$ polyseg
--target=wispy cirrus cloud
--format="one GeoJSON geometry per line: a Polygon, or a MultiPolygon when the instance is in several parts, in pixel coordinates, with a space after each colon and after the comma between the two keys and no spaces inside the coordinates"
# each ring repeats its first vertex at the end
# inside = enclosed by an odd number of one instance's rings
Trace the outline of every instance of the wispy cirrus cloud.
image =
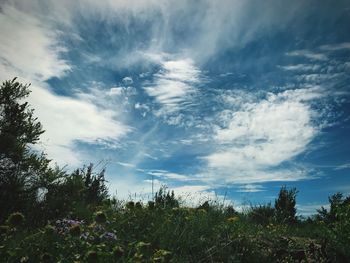
{"type": "Polygon", "coordinates": [[[60,165],[68,164],[73,165],[78,165],[85,161],[77,149],[75,143],[78,142],[84,142],[98,145],[104,142],[114,142],[123,136],[130,132],[130,127],[122,123],[115,118],[115,113],[109,110],[101,108],[87,101],[61,96],[59,96],[40,86],[33,86],[31,95],[29,99],[30,103],[35,107],[35,113],[44,127],[45,132],[41,137],[43,148],[47,153],[49,157],[54,159],[60,165]]]}
{"type": "Polygon", "coordinates": [[[334,51],[350,49],[350,42],[343,42],[345,43],[330,44],[326,45],[322,45],[320,48],[321,50],[330,51],[334,51]]]}
{"type": "Polygon", "coordinates": [[[189,58],[183,59],[177,59],[167,58],[163,56],[153,56],[153,58],[157,58],[156,62],[161,66],[160,70],[153,75],[153,82],[144,86],[144,89],[149,96],[153,97],[158,104],[160,104],[160,109],[155,113],[158,115],[166,115],[183,110],[192,103],[192,97],[196,92],[196,85],[200,83],[200,70],[194,65],[194,61],[189,58]]]}
{"type": "Polygon", "coordinates": [[[11,78],[18,76],[35,81],[44,81],[52,77],[59,77],[65,75],[67,71],[71,70],[71,65],[65,60],[61,58],[61,53],[68,51],[59,44],[59,36],[57,31],[53,31],[50,27],[44,24],[34,16],[28,14],[17,9],[12,6],[5,4],[1,6],[0,15],[0,33],[4,36],[0,42],[0,77],[3,79],[11,78]]]}
{"type": "Polygon", "coordinates": [[[7,3],[1,5],[0,16],[0,33],[5,36],[0,42],[0,77],[4,80],[18,76],[20,81],[32,83],[29,101],[35,109],[35,114],[43,125],[45,132],[41,137],[41,144],[43,150],[60,165],[77,165],[84,161],[75,144],[79,142],[98,144],[108,141],[115,141],[130,131],[129,127],[118,121],[115,113],[103,107],[99,107],[97,103],[92,103],[88,94],[84,96],[68,97],[55,94],[45,82],[54,77],[58,78],[66,75],[72,68],[70,64],[61,57],[62,53],[66,52],[66,48],[60,44],[59,37],[60,32],[54,30],[48,25],[43,23],[35,16],[24,12],[7,3]]]}
{"type": "Polygon", "coordinates": [[[325,54],[311,51],[309,50],[295,50],[297,51],[288,52],[287,55],[290,56],[295,56],[304,57],[313,60],[319,61],[323,61],[327,60],[327,56],[325,54]]]}

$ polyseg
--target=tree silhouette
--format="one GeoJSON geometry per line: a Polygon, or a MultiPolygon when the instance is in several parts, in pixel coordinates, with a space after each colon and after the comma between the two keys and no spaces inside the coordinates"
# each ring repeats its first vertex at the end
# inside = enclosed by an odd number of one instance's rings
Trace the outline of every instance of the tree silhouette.
{"type": "Polygon", "coordinates": [[[39,139],[39,137],[44,131],[40,122],[33,115],[33,109],[30,108],[28,102],[22,102],[28,96],[30,92],[27,88],[31,85],[25,85],[21,84],[14,78],[13,80],[4,82],[0,88],[0,156],[3,158],[10,158],[14,163],[18,163],[27,157],[29,151],[28,146],[30,144],[35,144],[39,139]]]}
{"type": "Polygon", "coordinates": [[[275,201],[275,210],[276,220],[281,223],[284,223],[291,224],[296,222],[296,196],[298,191],[294,188],[288,190],[285,185],[281,187],[278,197],[275,201]]]}

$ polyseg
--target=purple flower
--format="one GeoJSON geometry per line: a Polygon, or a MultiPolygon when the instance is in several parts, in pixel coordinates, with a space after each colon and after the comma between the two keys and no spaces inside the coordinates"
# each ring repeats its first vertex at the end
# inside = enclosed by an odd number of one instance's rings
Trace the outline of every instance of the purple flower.
{"type": "Polygon", "coordinates": [[[117,240],[117,237],[115,233],[111,232],[106,232],[99,237],[102,239],[104,239],[112,241],[113,240],[117,240]]]}
{"type": "Polygon", "coordinates": [[[65,234],[67,234],[72,227],[75,226],[79,226],[85,223],[84,221],[75,220],[71,219],[64,219],[60,220],[56,220],[56,226],[55,226],[58,233],[65,234]]]}

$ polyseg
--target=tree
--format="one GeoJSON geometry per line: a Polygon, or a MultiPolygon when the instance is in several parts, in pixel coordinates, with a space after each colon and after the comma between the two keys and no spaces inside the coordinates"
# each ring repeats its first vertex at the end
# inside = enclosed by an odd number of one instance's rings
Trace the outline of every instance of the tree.
{"type": "Polygon", "coordinates": [[[175,191],[167,191],[167,187],[163,185],[155,195],[154,201],[157,208],[172,208],[179,207],[179,202],[176,198],[174,192],[175,191]]]}
{"type": "Polygon", "coordinates": [[[322,205],[321,209],[316,210],[318,213],[316,217],[317,220],[321,220],[327,223],[333,223],[339,220],[339,213],[340,215],[343,210],[346,210],[346,207],[350,205],[350,196],[344,198],[343,194],[339,192],[337,192],[328,198],[330,204],[330,208],[329,211],[325,208],[322,205]]]}
{"type": "Polygon", "coordinates": [[[49,161],[42,155],[38,156],[30,151],[30,144],[35,144],[38,140],[40,135],[44,132],[41,125],[33,115],[33,109],[30,108],[28,102],[23,101],[29,94],[28,85],[21,84],[14,79],[3,83],[0,88],[0,189],[0,222],[4,220],[9,213],[16,211],[25,211],[27,204],[35,204],[37,185],[43,171],[47,171],[49,161]]]}
{"type": "Polygon", "coordinates": [[[108,196],[107,188],[105,184],[104,169],[99,173],[94,173],[92,164],[69,174],[57,168],[52,168],[45,154],[39,154],[32,150],[32,146],[38,142],[40,136],[44,131],[40,122],[34,116],[34,111],[24,99],[29,95],[29,85],[21,84],[14,79],[3,83],[0,88],[0,224],[4,221],[10,213],[19,211],[24,213],[33,224],[42,223],[57,216],[66,216],[70,212],[78,211],[78,207],[85,211],[87,205],[100,205],[108,196]],[[40,192],[43,196],[39,197],[40,192]]]}
{"type": "Polygon", "coordinates": [[[28,102],[22,102],[28,96],[30,92],[27,88],[31,85],[25,85],[21,84],[14,78],[13,80],[4,82],[0,88],[0,156],[3,158],[10,158],[14,163],[18,163],[24,160],[28,154],[28,148],[29,144],[35,144],[39,139],[39,137],[44,131],[40,122],[33,115],[33,109],[29,108],[28,102]]]}
{"type": "Polygon", "coordinates": [[[275,201],[275,212],[276,220],[281,223],[284,223],[291,224],[296,222],[296,196],[298,191],[294,188],[288,190],[285,185],[280,190],[278,198],[275,201]]]}

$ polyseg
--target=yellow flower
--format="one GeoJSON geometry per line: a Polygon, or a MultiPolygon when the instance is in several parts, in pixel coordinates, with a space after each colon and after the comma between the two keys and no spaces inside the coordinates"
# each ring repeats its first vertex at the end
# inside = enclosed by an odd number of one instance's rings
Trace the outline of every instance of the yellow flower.
{"type": "Polygon", "coordinates": [[[231,223],[238,221],[240,219],[237,217],[231,217],[226,220],[231,223]]]}

